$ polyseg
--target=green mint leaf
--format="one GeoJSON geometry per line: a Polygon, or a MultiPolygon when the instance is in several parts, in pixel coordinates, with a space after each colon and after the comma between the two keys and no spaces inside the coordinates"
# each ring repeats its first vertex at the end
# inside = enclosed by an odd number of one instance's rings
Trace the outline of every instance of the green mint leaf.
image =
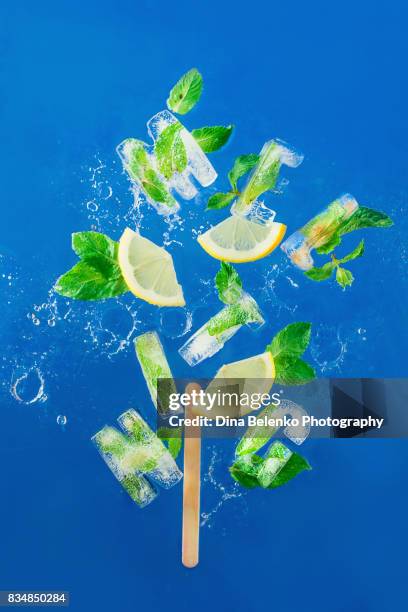
{"type": "Polygon", "coordinates": [[[336,271],[336,279],[337,283],[341,286],[343,290],[345,290],[347,286],[351,286],[354,280],[354,276],[353,275],[350,271],[345,269],[341,267],[338,267],[336,271]]]}
{"type": "Polygon", "coordinates": [[[257,306],[254,300],[250,299],[243,302],[241,301],[230,305],[225,309],[222,310],[208,321],[207,328],[209,335],[213,336],[217,336],[229,329],[238,325],[244,325],[248,323],[262,322],[263,320],[260,314],[257,306]]]}
{"type": "Polygon", "coordinates": [[[220,268],[215,277],[215,282],[218,293],[219,299],[226,304],[233,304],[239,299],[242,293],[242,281],[234,267],[230,264],[222,261],[220,268]]]}
{"type": "Polygon", "coordinates": [[[383,212],[365,207],[359,207],[351,217],[341,225],[340,229],[341,235],[359,229],[373,227],[386,228],[392,226],[393,222],[390,217],[383,212]]]}
{"type": "Polygon", "coordinates": [[[274,358],[274,360],[276,373],[275,378],[276,383],[284,385],[301,385],[309,383],[316,378],[315,370],[307,363],[298,357],[293,356],[286,354],[281,354],[274,358]]]}
{"type": "Polygon", "coordinates": [[[125,141],[127,145],[131,150],[128,161],[125,165],[125,167],[130,176],[134,180],[141,180],[143,177],[145,169],[152,168],[145,148],[145,143],[136,139],[130,138],[125,141]]]}
{"type": "Polygon", "coordinates": [[[295,452],[293,453],[287,462],[282,468],[276,475],[273,479],[271,483],[267,488],[272,489],[276,488],[285,484],[291,480],[297,475],[303,471],[312,469],[308,461],[299,454],[295,452]]]}
{"type": "Polygon", "coordinates": [[[319,254],[327,254],[333,251],[341,242],[341,236],[355,230],[373,227],[382,228],[386,228],[392,226],[393,222],[389,216],[382,212],[366,207],[359,207],[352,215],[351,217],[342,223],[337,231],[327,242],[315,250],[319,254]]]}
{"type": "Polygon", "coordinates": [[[311,331],[311,323],[303,322],[296,322],[289,325],[276,334],[271,343],[267,346],[265,350],[270,351],[275,358],[281,355],[295,357],[300,357],[305,351],[310,341],[311,331]]]}
{"type": "MultiPolygon", "coordinates": [[[[248,428],[240,440],[235,451],[236,456],[244,456],[256,452],[265,445],[276,432],[278,428],[271,425],[260,425],[256,424],[248,428]]],[[[259,419],[267,421],[275,416],[274,413],[277,409],[277,406],[271,404],[258,414],[259,419]]]]}
{"type": "Polygon", "coordinates": [[[334,233],[328,241],[324,244],[317,248],[316,247],[316,252],[319,254],[328,254],[332,252],[341,242],[341,235],[338,233],[334,233]]]}
{"type": "Polygon", "coordinates": [[[170,179],[175,172],[182,172],[187,166],[187,155],[184,143],[181,138],[180,133],[182,126],[178,121],[166,127],[159,136],[155,144],[154,148],[159,170],[166,179],[170,179]]]}
{"type": "Polygon", "coordinates": [[[237,183],[239,179],[250,171],[258,163],[260,155],[256,154],[245,154],[236,158],[233,166],[228,175],[229,180],[232,187],[235,192],[238,190],[237,183]]]}
{"type": "Polygon", "coordinates": [[[181,429],[180,430],[180,435],[175,435],[175,432],[174,428],[168,428],[162,427],[157,430],[157,435],[162,441],[167,443],[167,447],[170,453],[174,459],[176,459],[182,447],[183,441],[181,429]]]}
{"type": "Polygon", "coordinates": [[[232,478],[242,486],[249,489],[259,486],[257,476],[259,467],[263,464],[264,460],[256,454],[254,454],[238,459],[229,469],[232,478]]]}
{"type": "Polygon", "coordinates": [[[209,199],[207,205],[206,210],[216,210],[224,208],[230,204],[235,198],[235,193],[220,193],[213,194],[209,199]]]}
{"type": "Polygon", "coordinates": [[[58,279],[55,286],[56,292],[66,297],[84,300],[98,300],[113,297],[127,292],[128,288],[123,278],[118,264],[114,263],[108,263],[102,258],[95,257],[95,258],[79,261],[73,268],[58,279]]]}
{"type": "Polygon", "coordinates": [[[280,157],[277,154],[277,143],[271,142],[263,148],[258,162],[241,195],[241,199],[244,205],[248,205],[255,200],[266,191],[274,189],[278,178],[281,165],[280,157]]]}
{"type": "Polygon", "coordinates": [[[315,281],[322,281],[326,280],[331,277],[335,266],[334,262],[328,262],[321,267],[314,267],[304,273],[307,277],[315,281]]]}
{"type": "Polygon", "coordinates": [[[195,67],[183,75],[172,89],[167,100],[167,105],[169,109],[179,114],[184,115],[192,109],[198,101],[201,96],[203,85],[202,76],[195,67]]]}
{"type": "Polygon", "coordinates": [[[107,258],[112,261],[116,262],[117,260],[118,243],[107,236],[101,233],[93,231],[85,231],[81,232],[72,233],[72,248],[77,255],[82,259],[86,259],[98,257],[107,258]]]}
{"type": "Polygon", "coordinates": [[[350,253],[346,256],[340,259],[339,262],[341,263],[345,263],[347,262],[355,259],[362,256],[364,252],[364,240],[362,240],[356,248],[350,253]]]}
{"type": "Polygon", "coordinates": [[[228,141],[235,126],[230,125],[226,127],[222,126],[209,126],[192,130],[192,135],[201,148],[206,153],[211,153],[223,147],[228,141]]]}
{"type": "Polygon", "coordinates": [[[125,168],[131,179],[141,185],[148,196],[157,202],[165,204],[171,208],[177,204],[175,200],[152,166],[146,151],[144,142],[133,139],[127,139],[127,143],[130,149],[129,160],[125,164],[125,168]]]}
{"type": "Polygon", "coordinates": [[[150,169],[145,170],[143,178],[141,181],[143,188],[150,197],[155,201],[161,203],[165,203],[170,206],[174,206],[175,202],[164,184],[160,179],[157,174],[154,170],[149,168],[150,169]]]}

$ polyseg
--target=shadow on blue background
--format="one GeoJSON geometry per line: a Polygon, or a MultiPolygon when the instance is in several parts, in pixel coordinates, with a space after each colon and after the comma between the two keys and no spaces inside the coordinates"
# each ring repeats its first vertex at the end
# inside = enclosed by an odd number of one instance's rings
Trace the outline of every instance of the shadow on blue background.
{"type": "MultiPolygon", "coordinates": [[[[397,222],[393,229],[368,231],[365,257],[355,262],[356,283],[347,293],[328,283],[317,287],[286,267],[281,254],[242,271],[246,288],[262,287],[268,325],[257,335],[245,330],[196,373],[209,377],[222,363],[261,351],[274,333],[292,320],[312,320],[317,335],[308,357],[323,374],[395,376],[406,375],[406,161],[407,157],[406,8],[403,2],[218,2],[201,3],[124,2],[4,2],[1,9],[2,229],[0,244],[3,313],[0,328],[3,336],[0,471],[2,498],[0,513],[0,589],[69,589],[72,610],[258,610],[266,606],[282,610],[376,611],[405,609],[406,494],[404,490],[408,452],[406,440],[335,440],[306,442],[303,452],[315,468],[277,491],[251,493],[224,501],[202,528],[201,564],[192,572],[180,565],[181,486],[169,490],[143,512],[133,505],[101,461],[88,439],[106,422],[111,422],[129,406],[141,407],[152,422],[155,416],[129,341],[122,351],[116,337],[157,324],[157,313],[139,304],[134,312],[131,298],[100,307],[58,302],[56,314],[48,292],[55,278],[75,261],[69,245],[69,233],[94,226],[119,238],[130,203],[128,186],[115,157],[114,148],[126,136],[145,137],[145,120],[163,108],[169,88],[186,69],[196,65],[204,75],[206,89],[199,105],[185,120],[188,126],[235,123],[237,131],[227,149],[211,158],[220,175],[217,190],[226,187],[225,176],[236,154],[259,151],[264,141],[278,135],[307,154],[303,165],[291,174],[289,188],[276,208],[291,232],[340,193],[350,191],[363,203],[386,211],[397,222]],[[13,385],[27,368],[46,376],[43,402],[24,403],[13,397],[13,385]],[[105,337],[104,317],[110,308],[119,308],[117,335],[105,337]],[[112,185],[115,197],[105,201],[107,186],[112,185]],[[65,428],[56,423],[58,414],[68,418],[65,428]],[[99,201],[98,215],[87,204],[99,201]],[[271,294],[264,279],[273,276],[271,294]],[[95,186],[94,174],[103,181],[95,186]]],[[[218,267],[192,242],[192,227],[203,219],[199,208],[187,219],[183,249],[172,245],[180,278],[185,277],[187,300],[200,302],[199,277],[210,280],[218,267]],[[197,278],[189,284],[192,256],[197,278]]],[[[217,481],[203,483],[203,510],[210,513],[224,497],[221,487],[231,487],[226,469],[232,457],[233,443],[204,443],[204,469],[216,461],[217,481]]],[[[166,226],[155,214],[147,213],[141,223],[146,234],[160,241],[166,226]]],[[[183,375],[183,365],[176,351],[181,341],[163,340],[176,375],[183,375]]],[[[209,315],[203,312],[195,318],[194,329],[209,315]]]]}

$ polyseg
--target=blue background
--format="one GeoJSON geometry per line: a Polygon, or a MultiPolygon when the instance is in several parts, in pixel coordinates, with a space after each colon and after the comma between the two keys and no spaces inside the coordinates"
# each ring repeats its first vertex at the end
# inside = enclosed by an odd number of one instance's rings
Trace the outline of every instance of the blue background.
{"type": "MultiPolygon", "coordinates": [[[[283,171],[290,184],[270,201],[291,233],[342,192],[349,191],[363,204],[383,210],[395,219],[393,229],[366,231],[366,255],[350,265],[357,281],[344,293],[332,282],[316,285],[289,266],[280,250],[263,261],[239,267],[245,286],[261,304],[268,323],[259,331],[241,330],[218,355],[197,367],[193,374],[210,377],[221,364],[262,351],[276,331],[293,320],[311,320],[314,336],[307,357],[321,375],[405,376],[406,372],[406,161],[407,157],[406,8],[403,2],[201,2],[99,2],[3,2],[1,9],[0,69],[2,142],[2,226],[0,249],[2,312],[0,490],[0,589],[69,589],[74,610],[214,610],[274,608],[284,610],[378,611],[406,609],[405,568],[407,499],[405,492],[408,447],[405,440],[312,440],[301,448],[314,468],[279,490],[241,493],[226,473],[233,456],[234,441],[203,442],[203,519],[200,566],[191,572],[180,565],[181,485],[163,493],[143,512],[133,504],[113,478],[90,443],[91,435],[133,405],[154,424],[154,411],[133,353],[132,336],[149,328],[158,328],[175,375],[190,375],[176,351],[185,338],[172,339],[160,321],[162,313],[128,296],[101,304],[73,304],[50,292],[55,279],[75,262],[69,233],[93,227],[118,239],[126,224],[140,227],[143,234],[170,248],[184,289],[193,331],[219,308],[211,280],[219,266],[194,241],[193,229],[220,221],[226,213],[203,213],[207,195],[227,187],[225,177],[235,155],[259,151],[264,141],[278,135],[306,154],[299,169],[283,171]],[[193,202],[182,204],[181,221],[171,228],[152,210],[134,214],[129,186],[114,152],[117,144],[127,136],[146,138],[145,121],[164,107],[168,91],[182,73],[196,65],[204,76],[205,90],[199,105],[183,120],[189,129],[203,125],[235,123],[236,131],[228,147],[210,157],[221,178],[193,202]]],[[[356,235],[344,240],[344,252],[356,246],[356,235]]]]}

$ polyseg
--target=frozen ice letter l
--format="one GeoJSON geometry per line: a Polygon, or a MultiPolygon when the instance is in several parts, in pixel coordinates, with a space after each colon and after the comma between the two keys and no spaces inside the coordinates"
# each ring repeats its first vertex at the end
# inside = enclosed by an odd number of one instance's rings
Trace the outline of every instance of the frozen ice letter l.
{"type": "Polygon", "coordinates": [[[189,338],[185,344],[179,349],[179,353],[190,366],[194,366],[222,349],[226,341],[230,339],[244,324],[250,325],[261,326],[264,322],[259,306],[253,298],[248,294],[243,292],[239,300],[234,303],[223,308],[189,338]]]}
{"type": "Polygon", "coordinates": [[[147,332],[135,338],[134,344],[137,358],[139,363],[153,402],[156,408],[161,415],[168,415],[169,395],[177,391],[168,362],[158,335],[156,332],[147,332]]]}
{"type": "Polygon", "coordinates": [[[286,165],[294,168],[300,165],[303,160],[303,155],[298,153],[288,145],[278,139],[274,139],[265,143],[261,151],[258,162],[250,175],[248,180],[242,192],[233,205],[231,211],[232,213],[247,216],[261,222],[270,222],[274,220],[275,212],[262,205],[257,199],[261,195],[267,191],[275,189],[278,180],[281,166],[286,165]]]}
{"type": "Polygon", "coordinates": [[[345,194],[335,200],[305,225],[286,239],[280,246],[295,266],[302,270],[306,271],[312,268],[314,264],[311,254],[311,250],[321,247],[329,242],[340,228],[343,222],[347,221],[357,210],[359,206],[353,195],[345,194]]]}

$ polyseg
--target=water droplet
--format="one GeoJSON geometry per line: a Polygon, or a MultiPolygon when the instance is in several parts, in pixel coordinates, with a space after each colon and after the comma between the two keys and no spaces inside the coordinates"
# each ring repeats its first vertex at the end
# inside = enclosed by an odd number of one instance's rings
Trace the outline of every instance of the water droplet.
{"type": "Polygon", "coordinates": [[[88,201],[86,205],[88,210],[92,212],[94,212],[98,211],[98,205],[93,201],[88,201]]]}
{"type": "Polygon", "coordinates": [[[160,331],[167,337],[173,339],[182,337],[192,329],[192,314],[184,308],[173,308],[171,309],[163,309],[160,313],[160,331]]]}
{"type": "Polygon", "coordinates": [[[55,320],[56,319],[52,318],[48,320],[48,324],[50,327],[54,327],[55,325],[55,320]]]}
{"type": "Polygon", "coordinates": [[[112,189],[108,184],[104,183],[100,182],[102,183],[98,183],[97,188],[97,192],[100,198],[104,199],[105,200],[109,199],[112,195],[112,189]]]}
{"type": "Polygon", "coordinates": [[[40,325],[40,320],[33,314],[31,315],[32,323],[37,326],[40,325]]]}
{"type": "Polygon", "coordinates": [[[14,376],[10,390],[13,397],[18,401],[28,404],[32,404],[43,398],[44,394],[44,379],[42,374],[38,367],[33,367],[18,375],[14,376]]]}
{"type": "Polygon", "coordinates": [[[64,415],[59,415],[57,418],[57,424],[61,426],[65,426],[67,422],[67,417],[64,415]]]}

